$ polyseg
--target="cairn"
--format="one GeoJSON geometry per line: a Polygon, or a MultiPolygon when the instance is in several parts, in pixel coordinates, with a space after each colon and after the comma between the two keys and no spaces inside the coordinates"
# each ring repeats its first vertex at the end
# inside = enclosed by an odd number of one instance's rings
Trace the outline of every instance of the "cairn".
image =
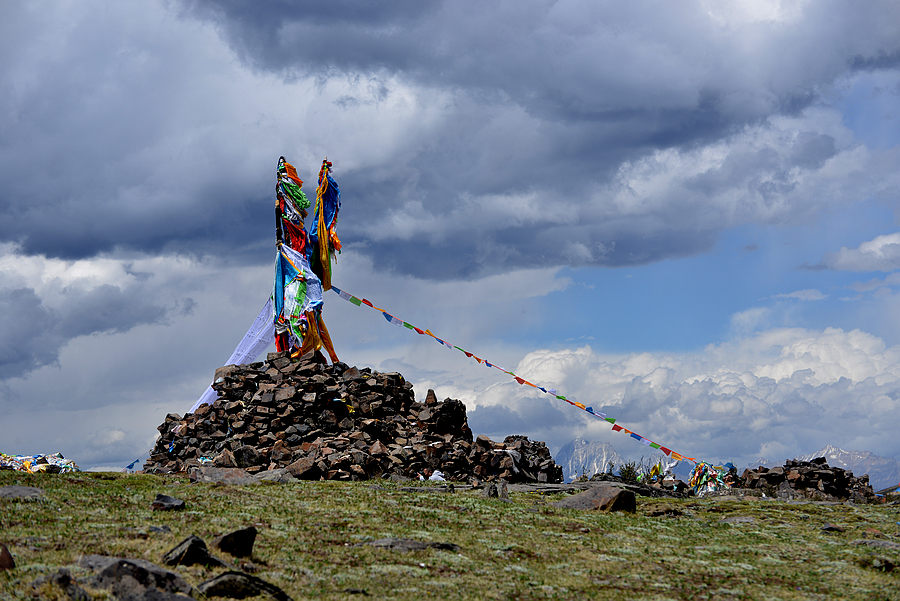
{"type": "Polygon", "coordinates": [[[555,464],[546,445],[523,436],[508,436],[501,444],[481,435],[473,440],[463,402],[451,398],[439,402],[431,389],[422,403],[416,401],[412,385],[398,373],[381,373],[337,363],[331,366],[318,362],[312,354],[293,361],[287,353],[270,353],[265,362],[226,366],[216,370],[213,386],[219,398],[187,415],[169,414],[158,428],[160,436],[144,468],[144,473],[182,473],[194,466],[240,467],[250,473],[283,468],[299,479],[359,480],[396,475],[414,479],[428,470],[441,472],[446,480],[466,482],[474,478],[485,481],[562,483],[562,468],[555,464]]]}
{"type": "Polygon", "coordinates": [[[856,478],[852,472],[835,467],[829,467],[825,456],[808,461],[787,460],[783,467],[766,468],[760,465],[756,470],[745,470],[736,485],[743,488],[759,490],[769,496],[787,499],[796,499],[805,498],[820,501],[844,501],[849,500],[855,503],[871,503],[875,496],[867,474],[856,478]]]}

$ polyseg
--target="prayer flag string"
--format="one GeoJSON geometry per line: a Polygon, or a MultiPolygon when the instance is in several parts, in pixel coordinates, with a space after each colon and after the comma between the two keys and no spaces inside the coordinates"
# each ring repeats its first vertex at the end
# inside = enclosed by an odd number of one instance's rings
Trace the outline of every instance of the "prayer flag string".
{"type": "Polygon", "coordinates": [[[357,306],[366,305],[381,313],[388,322],[397,326],[412,330],[421,335],[426,335],[432,337],[440,344],[452,350],[458,350],[470,358],[485,366],[495,368],[511,376],[517,383],[535,388],[558,399],[567,403],[611,424],[614,432],[620,431],[629,435],[643,444],[661,451],[667,456],[677,460],[685,460],[697,464],[697,459],[683,455],[629,430],[616,423],[616,419],[609,417],[604,413],[596,411],[591,407],[579,402],[571,400],[560,394],[554,389],[548,389],[530,382],[514,373],[484,359],[458,346],[452,345],[434,334],[428,329],[422,329],[400,319],[375,305],[367,299],[354,296],[333,286],[331,290],[338,294],[341,298],[357,306]]]}

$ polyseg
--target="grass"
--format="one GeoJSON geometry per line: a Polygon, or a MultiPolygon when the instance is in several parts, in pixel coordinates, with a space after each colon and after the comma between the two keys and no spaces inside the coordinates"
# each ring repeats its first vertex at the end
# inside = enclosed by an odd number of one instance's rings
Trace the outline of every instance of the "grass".
{"type": "MultiPolygon", "coordinates": [[[[18,568],[0,574],[0,599],[32,599],[30,584],[40,576],[67,565],[78,579],[86,575],[76,567],[79,555],[92,553],[141,558],[160,565],[164,554],[189,535],[196,534],[208,542],[216,535],[254,524],[259,530],[251,562],[242,566],[295,598],[360,599],[346,590],[363,589],[374,598],[393,599],[900,599],[900,569],[889,573],[870,566],[900,564],[900,552],[852,544],[876,528],[885,540],[900,541],[897,506],[792,504],[760,499],[705,499],[667,500],[639,498],[636,514],[615,514],[557,509],[547,504],[563,496],[511,492],[512,503],[482,498],[479,491],[448,493],[403,492],[395,482],[302,482],[238,487],[190,483],[185,477],[87,473],[48,475],[0,471],[0,486],[15,484],[43,488],[47,499],[38,503],[0,500],[0,539],[12,552],[18,568]],[[435,550],[403,553],[356,544],[385,536],[459,544],[460,553],[435,550]],[[158,492],[184,499],[187,509],[177,512],[151,511],[150,505],[158,492]],[[823,533],[825,523],[840,525],[845,532],[823,533]],[[722,523],[728,517],[751,517],[753,521],[722,523]],[[172,533],[150,531],[152,526],[166,525],[172,533]]],[[[222,571],[180,566],[175,569],[194,585],[222,571]]],[[[240,559],[217,555],[240,566],[240,559]]]]}

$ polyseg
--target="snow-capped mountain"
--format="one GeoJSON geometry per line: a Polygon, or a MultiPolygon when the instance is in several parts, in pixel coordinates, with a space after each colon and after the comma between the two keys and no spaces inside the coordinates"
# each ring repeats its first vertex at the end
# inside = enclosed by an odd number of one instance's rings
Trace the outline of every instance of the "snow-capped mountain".
{"type": "Polygon", "coordinates": [[[613,462],[616,467],[624,463],[623,459],[609,443],[588,441],[577,437],[562,447],[554,458],[557,464],[562,466],[565,482],[571,482],[584,474],[591,478],[595,473],[608,471],[608,462],[613,462]]]}
{"type": "Polygon", "coordinates": [[[800,455],[796,459],[806,461],[819,457],[826,457],[828,465],[852,471],[855,476],[860,476],[868,473],[870,483],[876,491],[885,488],[896,485],[900,482],[900,463],[895,459],[878,456],[868,451],[847,451],[829,444],[817,452],[806,455],[800,455]]]}

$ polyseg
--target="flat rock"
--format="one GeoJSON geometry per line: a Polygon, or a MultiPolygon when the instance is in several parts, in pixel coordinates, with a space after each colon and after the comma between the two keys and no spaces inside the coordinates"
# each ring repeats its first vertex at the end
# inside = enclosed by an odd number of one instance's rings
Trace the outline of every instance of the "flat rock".
{"type": "Polygon", "coordinates": [[[860,539],[852,542],[852,544],[866,546],[876,548],[894,550],[900,550],[900,543],[883,540],[871,539],[860,539]]]}
{"type": "Polygon", "coordinates": [[[721,520],[721,523],[731,524],[752,523],[756,522],[755,518],[750,516],[734,516],[721,520]]]}
{"type": "Polygon", "coordinates": [[[185,599],[174,595],[178,593],[190,594],[191,586],[178,574],[141,559],[115,557],[96,555],[86,555],[81,557],[79,565],[94,573],[95,577],[91,583],[94,588],[110,589],[116,599],[185,599]],[[169,593],[169,595],[163,595],[159,593],[169,593]]]}
{"type": "Polygon", "coordinates": [[[190,477],[191,482],[214,483],[238,485],[258,484],[258,480],[249,474],[243,469],[235,467],[231,468],[225,467],[226,468],[203,466],[191,470],[190,477]]]}
{"type": "Polygon", "coordinates": [[[618,511],[634,512],[636,508],[636,502],[635,495],[632,491],[612,486],[596,486],[582,492],[556,502],[552,503],[553,507],[585,510],[618,511]]]}
{"type": "Polygon", "coordinates": [[[0,487],[0,499],[4,499],[28,501],[36,501],[44,498],[44,492],[41,488],[15,485],[0,487]]]}
{"type": "Polygon", "coordinates": [[[278,587],[259,578],[239,571],[228,571],[202,583],[196,587],[198,592],[207,597],[221,597],[241,599],[263,595],[278,601],[292,601],[290,597],[278,587]]]}
{"type": "Polygon", "coordinates": [[[151,509],[159,511],[182,510],[185,506],[185,501],[167,495],[161,494],[157,494],[156,498],[151,505],[151,509]]]}
{"type": "Polygon", "coordinates": [[[253,477],[256,482],[270,482],[283,483],[295,481],[295,477],[285,468],[279,468],[277,469],[268,470],[257,473],[253,477]]]}
{"type": "Polygon", "coordinates": [[[359,544],[381,548],[386,548],[394,551],[405,552],[423,550],[431,548],[441,550],[459,552],[460,546],[451,543],[431,542],[418,541],[410,539],[398,538],[383,538],[359,544]]]}
{"type": "Polygon", "coordinates": [[[612,486],[632,491],[635,495],[657,498],[686,498],[687,494],[652,487],[636,483],[630,483],[615,481],[600,481],[561,483],[508,483],[508,491],[513,492],[536,493],[552,494],[561,492],[574,493],[597,487],[608,487],[612,486]]]}

